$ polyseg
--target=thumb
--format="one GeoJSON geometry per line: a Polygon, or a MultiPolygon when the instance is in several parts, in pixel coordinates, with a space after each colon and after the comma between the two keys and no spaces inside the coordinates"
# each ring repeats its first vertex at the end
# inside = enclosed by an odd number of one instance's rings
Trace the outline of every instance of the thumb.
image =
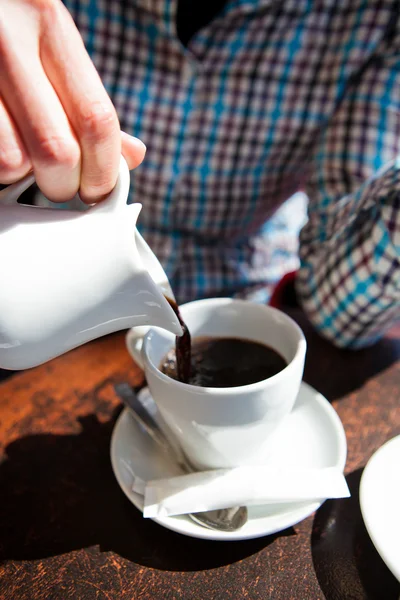
{"type": "Polygon", "coordinates": [[[121,131],[121,143],[122,147],[121,150],[130,170],[134,169],[141,164],[144,158],[146,151],[146,147],[144,143],[137,138],[130,135],[125,132],[121,131]]]}

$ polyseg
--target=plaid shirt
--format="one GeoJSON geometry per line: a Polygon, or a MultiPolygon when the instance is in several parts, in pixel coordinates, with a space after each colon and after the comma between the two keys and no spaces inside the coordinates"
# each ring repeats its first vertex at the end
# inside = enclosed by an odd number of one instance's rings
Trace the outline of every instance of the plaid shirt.
{"type": "Polygon", "coordinates": [[[391,0],[229,0],[222,11],[183,48],[176,35],[176,0],[65,0],[119,114],[121,128],[140,137],[149,148],[143,165],[132,174],[132,200],[144,202],[139,225],[143,234],[163,264],[180,302],[206,296],[239,295],[263,301],[283,274],[298,267],[297,292],[303,307],[319,331],[339,345],[357,347],[372,343],[400,316],[400,163],[396,161],[400,148],[400,2],[391,0]],[[303,230],[305,203],[301,195],[284,202],[301,188],[308,196],[308,220],[303,230]]]}

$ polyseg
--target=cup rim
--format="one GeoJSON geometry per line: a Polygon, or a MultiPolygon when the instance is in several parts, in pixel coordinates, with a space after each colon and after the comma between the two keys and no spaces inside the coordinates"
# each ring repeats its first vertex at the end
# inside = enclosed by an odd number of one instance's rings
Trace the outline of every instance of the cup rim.
{"type": "Polygon", "coordinates": [[[152,336],[158,333],[152,328],[144,335],[142,350],[141,352],[145,368],[148,368],[156,376],[170,385],[176,385],[183,390],[193,393],[202,394],[211,394],[225,396],[233,394],[255,392],[278,383],[283,377],[287,377],[299,361],[304,358],[306,352],[307,344],[303,331],[294,320],[282,311],[269,305],[257,304],[247,300],[231,298],[206,298],[208,299],[196,300],[183,304],[180,308],[190,305],[199,305],[212,303],[216,305],[233,304],[252,304],[256,307],[272,312],[278,313],[295,329],[298,336],[297,348],[293,357],[286,367],[271,377],[249,384],[241,386],[223,387],[204,387],[186,383],[176,380],[163,373],[154,363],[150,358],[146,350],[148,344],[152,336]]]}

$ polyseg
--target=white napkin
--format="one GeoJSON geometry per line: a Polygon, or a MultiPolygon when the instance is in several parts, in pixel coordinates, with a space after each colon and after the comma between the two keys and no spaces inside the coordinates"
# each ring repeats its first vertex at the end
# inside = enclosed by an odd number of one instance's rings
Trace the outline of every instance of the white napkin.
{"type": "Polygon", "coordinates": [[[243,505],[259,505],[313,501],[323,501],[329,498],[340,498],[349,497],[350,493],[343,473],[337,467],[304,469],[297,468],[258,466],[243,467],[199,472],[146,482],[135,476],[133,491],[144,496],[144,517],[148,518],[163,517],[226,508],[243,505]]]}

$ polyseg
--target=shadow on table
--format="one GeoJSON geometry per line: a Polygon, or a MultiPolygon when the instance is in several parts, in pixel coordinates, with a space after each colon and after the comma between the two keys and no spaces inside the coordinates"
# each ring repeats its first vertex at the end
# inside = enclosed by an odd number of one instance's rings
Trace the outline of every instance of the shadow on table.
{"type": "Polygon", "coordinates": [[[1,382],[7,379],[16,373],[18,372],[9,370],[0,369],[0,382],[1,382]]]}
{"type": "Polygon", "coordinates": [[[333,500],[325,502],[317,512],[314,519],[312,534],[312,552],[315,571],[326,600],[341,600],[346,597],[355,600],[398,600],[400,592],[400,585],[381,559],[366,530],[359,505],[359,486],[362,468],[348,475],[347,480],[351,493],[351,498],[347,499],[333,500]]]}
{"type": "MultiPolygon", "coordinates": [[[[45,558],[92,546],[99,546],[101,551],[115,553],[135,563],[164,570],[204,570],[232,563],[258,552],[272,542],[278,536],[270,536],[253,540],[229,543],[192,539],[167,530],[149,520],[143,519],[142,515],[124,495],[118,486],[111,469],[109,454],[111,432],[117,415],[110,420],[101,424],[94,415],[88,415],[81,420],[83,431],[77,435],[63,435],[43,434],[23,437],[10,444],[6,450],[6,459],[0,467],[0,560],[32,560],[45,558]]],[[[289,529],[278,535],[294,535],[294,529],[289,529]]]]}
{"type": "Polygon", "coordinates": [[[286,311],[299,325],[303,330],[307,340],[308,346],[304,377],[305,381],[319,391],[331,401],[339,399],[360,388],[370,379],[389,368],[393,364],[400,359],[400,327],[395,328],[387,336],[371,347],[358,350],[347,350],[336,348],[328,341],[317,334],[308,321],[304,313],[299,308],[293,308],[286,311]]]}

